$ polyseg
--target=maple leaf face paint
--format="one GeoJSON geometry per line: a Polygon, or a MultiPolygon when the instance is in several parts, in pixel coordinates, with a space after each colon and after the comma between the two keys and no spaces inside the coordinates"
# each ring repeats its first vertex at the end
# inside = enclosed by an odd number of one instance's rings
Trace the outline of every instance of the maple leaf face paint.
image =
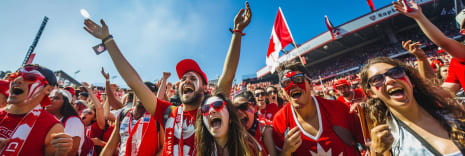
{"type": "Polygon", "coordinates": [[[283,79],[280,81],[281,85],[288,95],[291,95],[291,89],[297,86],[298,87],[305,91],[306,91],[305,79],[305,75],[302,73],[298,73],[294,71],[287,71],[283,79]]]}
{"type": "Polygon", "coordinates": [[[229,112],[226,106],[226,102],[224,102],[221,98],[217,97],[210,97],[202,106],[201,108],[202,118],[203,123],[213,137],[218,138],[227,136],[227,130],[229,127],[229,112]]]}

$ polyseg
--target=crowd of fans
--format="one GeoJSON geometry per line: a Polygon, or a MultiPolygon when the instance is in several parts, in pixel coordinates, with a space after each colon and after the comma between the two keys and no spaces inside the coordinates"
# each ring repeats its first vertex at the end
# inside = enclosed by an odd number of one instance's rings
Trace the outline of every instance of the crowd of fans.
{"type": "MultiPolygon", "coordinates": [[[[225,59],[225,66],[217,84],[208,84],[207,76],[193,59],[183,59],[175,66],[179,81],[175,83],[166,82],[172,73],[164,72],[158,82],[144,82],[121,52],[103,19],[98,24],[88,18],[84,22],[84,28],[89,34],[102,41],[120,75],[130,88],[122,89],[110,82],[110,75],[102,67],[100,80],[105,80],[105,87],[95,87],[85,82],[80,87],[58,86],[56,77],[50,69],[36,64],[27,64],[13,73],[9,73],[0,82],[0,155],[199,155],[350,155],[465,155],[465,107],[455,101],[456,95],[465,84],[465,46],[443,33],[424,16],[420,7],[412,0],[410,9],[399,1],[392,4],[396,10],[415,20],[431,43],[408,39],[403,40],[400,47],[410,54],[395,59],[380,56],[397,54],[401,49],[392,47],[382,48],[378,46],[360,49],[365,55],[350,58],[345,62],[339,59],[337,65],[364,66],[357,71],[334,78],[326,79],[314,78],[315,74],[332,74],[343,69],[332,66],[323,69],[332,72],[309,71],[299,61],[282,62],[277,69],[278,83],[263,81],[253,84],[244,82],[232,84],[239,60],[243,31],[251,21],[252,13],[248,3],[235,17],[231,44],[225,59]],[[432,43],[445,50],[438,52],[432,43]]],[[[464,35],[465,11],[456,16],[464,35]]]]}

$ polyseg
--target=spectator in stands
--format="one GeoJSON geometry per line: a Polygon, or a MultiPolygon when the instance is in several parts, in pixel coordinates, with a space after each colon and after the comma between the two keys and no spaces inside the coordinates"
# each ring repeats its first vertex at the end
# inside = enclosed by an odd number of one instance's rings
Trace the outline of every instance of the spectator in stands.
{"type": "Polygon", "coordinates": [[[283,104],[283,101],[281,97],[278,93],[279,93],[277,87],[270,85],[266,87],[266,92],[269,98],[268,97],[270,104],[274,103],[278,105],[279,108],[281,108],[283,104]]]}
{"type": "Polygon", "coordinates": [[[7,103],[7,99],[9,94],[8,92],[10,83],[6,80],[4,80],[0,79],[0,110],[1,110],[5,107],[7,103]]]}
{"type": "Polygon", "coordinates": [[[67,91],[63,89],[54,89],[50,94],[50,98],[52,102],[50,106],[46,107],[46,110],[60,120],[64,127],[64,132],[70,135],[73,139],[73,146],[69,154],[74,156],[77,155],[81,155],[81,148],[83,144],[85,139],[84,126],[76,111],[70,103],[72,99],[72,94],[67,91]]]}
{"type": "Polygon", "coordinates": [[[258,114],[263,116],[267,119],[269,120],[273,120],[274,115],[279,111],[279,107],[277,103],[271,103],[267,104],[268,95],[265,90],[264,88],[258,87],[254,89],[255,100],[257,103],[258,114]]]}
{"type": "MultiPolygon", "coordinates": [[[[241,124],[235,110],[230,101],[224,98],[222,94],[219,94],[208,98],[206,100],[197,114],[195,140],[196,147],[198,156],[209,155],[235,156],[238,155],[261,155],[263,148],[259,148],[260,144],[242,128],[241,124]]],[[[263,155],[267,155],[265,152],[263,155]]]]}
{"type": "Polygon", "coordinates": [[[315,96],[311,96],[312,86],[311,80],[306,73],[306,70],[302,64],[298,62],[284,62],[277,68],[281,86],[285,96],[289,102],[276,115],[273,121],[273,137],[276,148],[280,153],[280,155],[317,155],[330,152],[329,155],[359,155],[356,146],[357,142],[364,144],[359,120],[355,114],[349,114],[349,106],[336,101],[328,100],[315,96]]]}
{"type": "Polygon", "coordinates": [[[0,123],[0,137],[1,155],[67,155],[73,145],[73,141],[70,135],[64,133],[64,128],[56,118],[51,114],[43,109],[51,103],[48,95],[58,83],[53,72],[42,66],[29,64],[22,67],[16,72],[9,75],[10,87],[9,92],[9,96],[7,100],[7,106],[4,110],[0,110],[0,118],[3,122],[0,123]],[[12,137],[14,136],[24,136],[22,137],[12,137]],[[33,125],[32,127],[27,125],[33,125]]]}
{"type": "Polygon", "coordinates": [[[262,148],[266,148],[267,152],[272,156],[277,155],[274,146],[275,146],[272,139],[272,128],[271,126],[272,122],[262,116],[258,116],[255,105],[255,100],[252,92],[248,91],[244,91],[234,97],[233,104],[237,111],[239,120],[241,123],[249,133],[251,135],[259,142],[262,148]]]}
{"type": "Polygon", "coordinates": [[[360,88],[356,89],[351,89],[350,87],[350,83],[344,78],[337,80],[333,88],[342,95],[337,98],[337,101],[339,101],[345,104],[350,107],[353,103],[360,102],[362,102],[366,100],[366,97],[362,90],[360,88]]]}
{"type": "Polygon", "coordinates": [[[89,93],[87,92],[82,92],[82,90],[79,94],[78,99],[81,100],[85,101],[86,103],[88,101],[89,93]]]}
{"type": "Polygon", "coordinates": [[[403,62],[386,57],[371,59],[361,70],[361,85],[369,99],[364,107],[373,123],[371,131],[371,155],[377,155],[384,154],[401,155],[405,154],[412,155],[457,155],[464,154],[465,141],[464,139],[465,133],[463,129],[464,125],[465,113],[463,107],[446,99],[451,96],[440,92],[446,92],[439,87],[425,82],[414,68],[407,66],[403,62]]]}
{"type": "MultiPolygon", "coordinates": [[[[393,2],[394,8],[399,12],[415,20],[427,37],[437,45],[443,49],[448,53],[453,56],[453,58],[450,63],[448,76],[442,86],[444,88],[455,94],[461,88],[465,87],[465,76],[461,73],[465,73],[465,45],[464,45],[453,39],[448,37],[444,34],[433,24],[428,19],[423,13],[421,8],[415,1],[410,1],[411,6],[411,10],[407,11],[404,7],[404,4],[399,0],[397,2],[393,2]]],[[[465,32],[464,24],[465,18],[465,12],[461,11],[459,15],[455,18],[460,25],[460,31],[463,35],[465,32]]]]}

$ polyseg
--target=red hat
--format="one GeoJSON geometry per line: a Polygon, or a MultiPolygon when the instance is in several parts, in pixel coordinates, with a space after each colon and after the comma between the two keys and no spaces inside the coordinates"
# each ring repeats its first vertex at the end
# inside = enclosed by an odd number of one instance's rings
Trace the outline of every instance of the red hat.
{"type": "Polygon", "coordinates": [[[1,79],[0,80],[0,93],[5,95],[8,96],[9,96],[8,89],[9,91],[9,85],[10,85],[9,81],[1,79]]]}
{"type": "Polygon", "coordinates": [[[345,85],[350,86],[350,84],[346,79],[342,78],[342,79],[337,80],[333,87],[334,89],[335,91],[336,89],[336,87],[339,86],[345,85]]]}
{"type": "Polygon", "coordinates": [[[176,68],[177,74],[180,80],[184,74],[190,71],[193,71],[198,73],[203,79],[205,84],[209,83],[206,81],[208,80],[205,74],[200,68],[199,66],[194,60],[190,59],[184,59],[177,63],[176,68]]]}
{"type": "Polygon", "coordinates": [[[72,86],[68,86],[63,89],[67,90],[70,94],[71,93],[72,96],[76,95],[75,94],[75,90],[72,86]]]}

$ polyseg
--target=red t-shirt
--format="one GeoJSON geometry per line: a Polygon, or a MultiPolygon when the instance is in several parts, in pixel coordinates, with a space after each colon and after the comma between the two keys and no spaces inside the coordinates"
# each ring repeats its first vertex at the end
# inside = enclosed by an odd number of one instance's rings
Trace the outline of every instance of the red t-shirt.
{"type": "Polygon", "coordinates": [[[453,58],[452,59],[450,63],[448,72],[448,76],[445,81],[445,82],[454,83],[459,83],[463,89],[465,86],[465,64],[460,63],[457,59],[453,58]]]}
{"type": "Polygon", "coordinates": [[[275,115],[280,109],[278,105],[279,104],[273,103],[269,103],[271,104],[266,104],[266,105],[265,109],[259,110],[259,115],[261,115],[267,119],[269,120],[273,120],[273,118],[275,115]]]}
{"type": "MultiPolygon", "coordinates": [[[[45,140],[47,135],[50,130],[55,124],[60,123],[56,117],[46,111],[42,111],[38,119],[35,124],[22,148],[23,150],[18,154],[26,156],[35,155],[44,155],[45,151],[45,140]]],[[[0,138],[10,138],[13,132],[17,125],[23,118],[25,114],[21,115],[17,115],[8,113],[3,110],[0,110],[0,118],[2,122],[0,124],[0,138]]]]}
{"type": "Polygon", "coordinates": [[[293,109],[290,104],[285,105],[276,115],[275,119],[273,121],[273,138],[276,145],[276,149],[281,153],[284,142],[284,138],[288,131],[297,126],[298,126],[301,132],[302,143],[298,149],[292,154],[297,155],[337,155],[352,156],[359,155],[355,147],[347,145],[339,138],[333,130],[333,126],[340,126],[348,130],[353,135],[356,137],[358,142],[362,142],[363,138],[359,122],[355,115],[348,113],[349,107],[339,102],[331,100],[326,100],[319,97],[314,97],[314,99],[318,116],[320,128],[316,136],[313,136],[302,129],[302,127],[298,121],[293,109]]]}
{"type": "MultiPolygon", "coordinates": [[[[109,126],[105,131],[106,132],[102,131],[105,129],[100,129],[100,128],[97,123],[98,122],[94,122],[90,127],[89,137],[92,138],[98,138],[102,140],[102,138],[104,142],[108,142],[109,139],[113,131],[114,127],[114,125],[109,126]]],[[[98,156],[103,148],[103,146],[100,146],[94,145],[94,149],[93,154],[94,156],[98,156]]],[[[116,155],[116,152],[115,153],[116,155]]]]}
{"type": "Polygon", "coordinates": [[[362,89],[360,88],[358,88],[353,90],[354,94],[354,96],[351,101],[346,101],[346,99],[342,96],[341,96],[336,100],[343,103],[350,107],[352,103],[352,101],[356,101],[360,101],[364,99],[365,97],[365,95],[362,89]]]}

